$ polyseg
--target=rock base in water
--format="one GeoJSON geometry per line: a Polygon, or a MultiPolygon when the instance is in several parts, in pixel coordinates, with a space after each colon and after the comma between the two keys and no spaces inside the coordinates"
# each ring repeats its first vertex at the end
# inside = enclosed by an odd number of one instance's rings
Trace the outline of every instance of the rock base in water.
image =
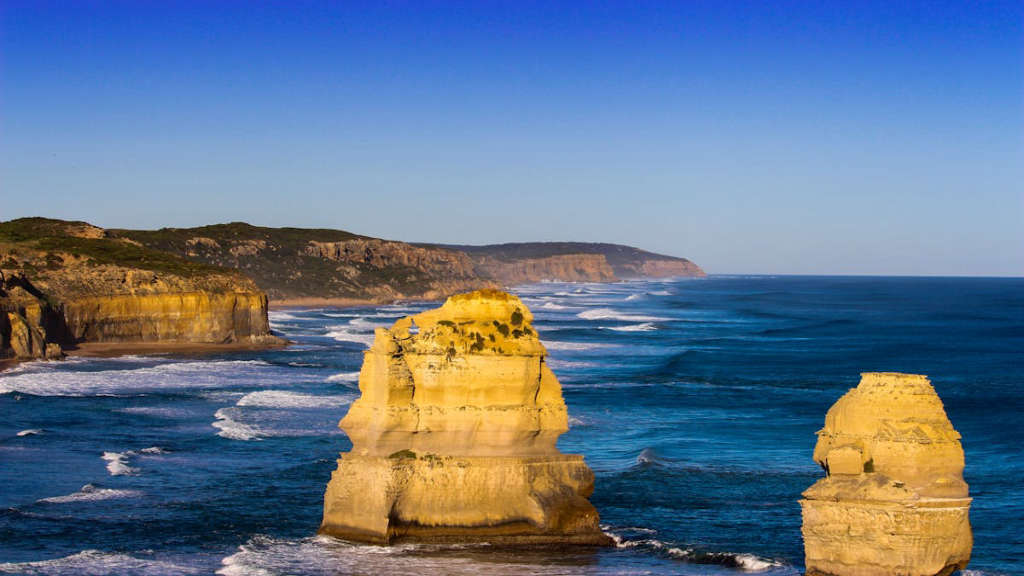
{"type": "Polygon", "coordinates": [[[373,347],[366,353],[360,377],[361,395],[340,424],[354,443],[351,453],[343,454],[326,490],[322,533],[352,540],[383,544],[409,541],[444,542],[481,541],[506,544],[609,544],[609,538],[600,531],[597,512],[586,498],[593,492],[594,477],[581,456],[561,454],[556,447],[557,438],[567,430],[567,414],[559,383],[545,363],[545,351],[530,323],[533,317],[517,297],[489,289],[449,298],[443,307],[399,320],[391,329],[378,329],[373,347]]]}
{"type": "Polygon", "coordinates": [[[829,410],[814,453],[815,459],[828,474],[803,493],[802,505],[806,572],[809,576],[944,576],[967,566],[972,548],[972,536],[968,516],[969,505],[968,488],[962,477],[964,457],[957,432],[953,428],[934,389],[925,376],[893,373],[864,373],[859,386],[846,394],[829,410]]]}

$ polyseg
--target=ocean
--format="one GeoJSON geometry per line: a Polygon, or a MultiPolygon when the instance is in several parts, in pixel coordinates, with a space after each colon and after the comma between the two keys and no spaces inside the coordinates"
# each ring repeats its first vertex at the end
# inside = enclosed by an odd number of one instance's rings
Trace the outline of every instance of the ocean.
{"type": "Polygon", "coordinates": [[[593,501],[617,546],[604,549],[547,548],[515,550],[486,546],[362,546],[317,536],[323,493],[338,454],[351,446],[337,423],[355,397],[362,353],[376,328],[437,303],[271,311],[272,327],[296,343],[286,349],[226,354],[162,355],[24,363],[0,375],[0,573],[29,574],[725,574],[795,575],[802,573],[799,494],[823,474],[810,457],[827,409],[868,370],[927,373],[964,441],[975,543],[968,575],[1024,574],[1024,424],[1024,279],[714,276],[698,279],[590,284],[542,283],[514,288],[532,310],[569,408],[571,429],[559,441],[562,452],[583,454],[597,476],[593,501]]]}

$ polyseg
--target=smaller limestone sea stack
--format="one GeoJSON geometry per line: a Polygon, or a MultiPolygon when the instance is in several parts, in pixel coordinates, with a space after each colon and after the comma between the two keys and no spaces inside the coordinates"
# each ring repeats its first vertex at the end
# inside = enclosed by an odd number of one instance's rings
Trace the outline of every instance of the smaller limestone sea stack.
{"type": "Polygon", "coordinates": [[[958,435],[947,416],[941,401],[926,376],[895,373],[864,373],[858,387],[847,392],[828,412],[813,455],[828,474],[803,493],[802,507],[807,576],[944,576],[967,566],[971,554],[972,535],[968,517],[969,506],[968,487],[963,479],[964,455],[958,435]]]}
{"type": "Polygon", "coordinates": [[[508,544],[608,544],[609,538],[600,531],[597,512],[587,499],[593,490],[594,476],[580,455],[561,455],[556,446],[557,438],[568,429],[566,408],[559,383],[545,362],[546,352],[531,324],[533,316],[517,297],[497,290],[484,290],[450,297],[441,308],[398,320],[390,329],[378,328],[373,346],[366,352],[359,382],[361,394],[340,424],[352,441],[352,451],[342,455],[327,487],[320,532],[351,540],[382,544],[410,541],[451,542],[478,541],[508,544]]]}

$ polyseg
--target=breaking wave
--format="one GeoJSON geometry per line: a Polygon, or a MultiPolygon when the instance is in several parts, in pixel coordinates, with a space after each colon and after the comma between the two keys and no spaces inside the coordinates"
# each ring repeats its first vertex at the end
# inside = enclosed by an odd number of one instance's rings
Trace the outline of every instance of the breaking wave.
{"type": "Polygon", "coordinates": [[[643,322],[645,323],[615,327],[600,327],[604,329],[623,332],[636,332],[655,331],[658,329],[652,322],[643,322]]]}
{"type": "Polygon", "coordinates": [[[45,432],[41,429],[28,429],[17,432],[17,437],[22,437],[36,435],[40,435],[45,432]]]}
{"type": "Polygon", "coordinates": [[[188,415],[188,411],[178,408],[142,406],[136,407],[128,407],[116,410],[119,412],[131,414],[139,414],[149,416],[167,418],[180,418],[188,415]]]}
{"type": "Polygon", "coordinates": [[[237,552],[224,558],[217,574],[224,576],[266,576],[299,573],[314,576],[344,574],[387,574],[393,576],[419,576],[423,574],[443,574],[455,576],[478,576],[482,574],[498,576],[581,576],[622,574],[622,567],[587,563],[579,565],[568,563],[551,563],[549,556],[530,557],[530,550],[498,549],[484,545],[401,545],[385,547],[351,544],[323,536],[299,539],[283,539],[256,535],[239,547],[237,552]]]}
{"type": "Polygon", "coordinates": [[[67,576],[118,576],[126,574],[159,575],[206,574],[206,570],[164,561],[137,558],[126,554],[106,552],[95,550],[85,550],[66,557],[48,560],[16,563],[0,563],[0,573],[30,575],[67,576]]]}
{"type": "Polygon", "coordinates": [[[106,467],[110,475],[114,476],[125,475],[133,475],[138,473],[140,469],[128,466],[128,458],[134,454],[134,452],[125,452],[121,453],[115,452],[104,452],[101,458],[107,462],[106,467]]]}
{"type": "Polygon", "coordinates": [[[119,498],[137,497],[142,495],[142,492],[133,490],[99,488],[92,484],[86,484],[77,492],[68,495],[44,498],[37,501],[41,503],[51,503],[53,504],[98,501],[119,498]]]}
{"type": "Polygon", "coordinates": [[[603,343],[581,342],[546,341],[545,341],[541,341],[547,350],[582,351],[610,347],[614,345],[603,343]]]}
{"type": "MultiPolygon", "coordinates": [[[[632,548],[656,554],[662,554],[675,559],[696,564],[716,565],[733,568],[738,568],[747,572],[763,572],[771,569],[787,567],[785,563],[777,560],[763,558],[750,553],[708,552],[697,551],[692,548],[668,543],[658,539],[649,537],[631,538],[614,532],[603,527],[605,534],[612,538],[617,548],[632,548]]],[[[646,535],[655,533],[654,531],[638,528],[625,528],[622,532],[638,533],[646,535]]],[[[786,574],[798,572],[786,570],[786,574]]]]}
{"type": "Polygon", "coordinates": [[[336,325],[328,327],[326,336],[337,341],[353,342],[363,344],[367,346],[372,346],[375,336],[372,332],[359,331],[348,325],[336,325]]]}
{"type": "MultiPolygon", "coordinates": [[[[153,358],[141,357],[127,357],[116,360],[125,368],[89,371],[69,369],[74,366],[66,361],[59,363],[41,363],[28,369],[0,378],[0,393],[17,392],[39,396],[108,396],[158,390],[167,390],[222,387],[235,381],[251,384],[254,379],[266,379],[273,376],[265,369],[270,365],[263,360],[174,361],[132,366],[133,363],[159,361],[153,358]]],[[[96,362],[101,360],[88,359],[83,362],[96,362]]],[[[102,359],[104,363],[112,359],[102,359]]]]}
{"type": "Polygon", "coordinates": [[[615,320],[627,322],[648,322],[665,321],[669,319],[660,317],[623,313],[610,308],[597,308],[595,309],[582,311],[576,315],[578,318],[590,320],[615,320]]]}
{"type": "Polygon", "coordinates": [[[234,410],[231,408],[222,408],[216,411],[214,415],[216,419],[211,425],[219,430],[218,435],[225,438],[244,441],[253,440],[259,440],[260,432],[253,427],[243,423],[235,421],[230,414],[234,410]]]}
{"type": "Polygon", "coordinates": [[[266,390],[249,393],[242,397],[235,405],[240,406],[278,408],[307,408],[334,407],[348,404],[353,400],[349,397],[335,396],[323,396],[302,394],[294,392],[278,390],[266,390]]]}
{"type": "Polygon", "coordinates": [[[326,382],[354,382],[358,381],[360,375],[360,371],[354,371],[352,372],[345,372],[332,375],[326,378],[326,382]]]}
{"type": "Polygon", "coordinates": [[[272,310],[268,312],[268,318],[271,323],[279,322],[284,321],[289,321],[300,320],[299,317],[287,312],[272,310]]]}

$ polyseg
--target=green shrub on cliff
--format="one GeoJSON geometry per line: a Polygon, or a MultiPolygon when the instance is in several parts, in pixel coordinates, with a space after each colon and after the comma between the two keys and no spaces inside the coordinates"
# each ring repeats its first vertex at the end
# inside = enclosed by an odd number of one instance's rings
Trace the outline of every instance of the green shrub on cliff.
{"type": "MultiPolygon", "coordinates": [[[[41,218],[23,218],[0,223],[0,241],[34,249],[45,253],[42,257],[47,270],[59,270],[63,264],[62,253],[85,258],[91,263],[97,265],[113,265],[187,277],[195,277],[216,273],[221,274],[234,272],[221,267],[186,259],[177,255],[146,247],[118,238],[106,235],[104,231],[83,222],[70,222],[41,218]],[[93,237],[82,237],[86,234],[93,237]]],[[[33,274],[39,271],[39,267],[31,262],[22,262],[19,267],[27,273],[33,274]]]]}

